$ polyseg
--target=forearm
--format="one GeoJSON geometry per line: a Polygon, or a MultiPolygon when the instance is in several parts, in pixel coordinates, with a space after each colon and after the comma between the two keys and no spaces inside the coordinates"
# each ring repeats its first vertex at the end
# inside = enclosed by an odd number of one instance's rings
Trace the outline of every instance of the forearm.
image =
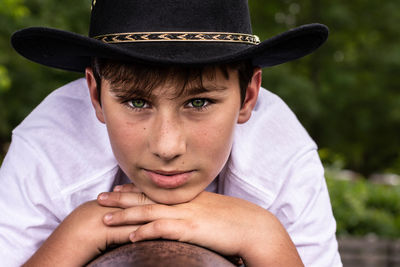
{"type": "Polygon", "coordinates": [[[35,253],[24,265],[25,266],[82,266],[89,261],[89,260],[97,255],[96,250],[89,246],[87,240],[79,240],[74,236],[70,236],[63,234],[61,234],[56,230],[35,253]]]}
{"type": "Polygon", "coordinates": [[[256,244],[257,248],[249,248],[247,252],[243,253],[242,256],[244,262],[247,267],[261,267],[265,266],[278,267],[291,266],[296,267],[300,267],[304,266],[298,253],[293,243],[289,240],[275,241],[271,240],[271,241],[265,244],[264,246],[256,244]]]}
{"type": "Polygon", "coordinates": [[[108,227],[103,224],[102,219],[104,215],[108,212],[120,210],[116,208],[101,207],[94,201],[83,204],[73,211],[57,228],[29,260],[25,264],[25,266],[82,266],[84,265],[107,248],[107,245],[124,243],[129,242],[129,233],[135,230],[137,226],[108,227]]]}
{"type": "Polygon", "coordinates": [[[297,267],[304,266],[293,242],[283,226],[275,216],[266,211],[262,211],[263,215],[259,217],[259,220],[254,221],[254,228],[248,231],[248,235],[242,244],[240,254],[244,261],[246,266],[251,267],[255,267],[272,266],[270,267],[290,266],[297,267]]]}
{"type": "MultiPolygon", "coordinates": [[[[97,247],[93,247],[95,243],[92,237],[88,234],[92,229],[87,229],[86,233],[82,229],[84,225],[95,225],[96,223],[91,218],[85,217],[88,206],[94,205],[90,203],[86,203],[75,210],[63,221],[42,245],[30,259],[26,262],[25,266],[82,266],[90,259],[94,257],[98,252],[97,247]]],[[[96,232],[92,234],[96,237],[96,232]]]]}

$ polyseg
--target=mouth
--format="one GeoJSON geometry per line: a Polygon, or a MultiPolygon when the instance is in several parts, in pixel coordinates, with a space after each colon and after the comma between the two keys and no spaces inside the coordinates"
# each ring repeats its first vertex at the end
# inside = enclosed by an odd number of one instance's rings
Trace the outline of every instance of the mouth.
{"type": "Polygon", "coordinates": [[[166,189],[172,189],[177,188],[185,184],[189,179],[192,175],[194,171],[171,171],[155,170],[151,170],[143,169],[146,174],[154,184],[158,187],[166,189]]]}

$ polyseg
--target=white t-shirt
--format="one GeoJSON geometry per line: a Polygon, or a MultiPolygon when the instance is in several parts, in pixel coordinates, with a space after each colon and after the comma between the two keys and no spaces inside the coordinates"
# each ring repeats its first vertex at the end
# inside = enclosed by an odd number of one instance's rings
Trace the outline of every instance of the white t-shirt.
{"type": "MultiPolygon", "coordinates": [[[[53,92],[13,131],[12,142],[0,170],[0,257],[3,266],[19,266],[34,253],[63,219],[79,205],[87,201],[95,199],[100,192],[110,191],[115,184],[129,182],[115,178],[119,168],[111,150],[105,126],[98,121],[91,104],[85,79],[79,79],[53,92]]],[[[229,159],[218,179],[209,186],[207,190],[248,200],[272,212],[283,224],[295,244],[302,259],[306,266],[342,266],[335,235],[336,224],[333,216],[322,167],[316,150],[316,146],[295,116],[280,98],[266,90],[261,90],[257,104],[249,121],[236,127],[233,148],[229,159]]]]}

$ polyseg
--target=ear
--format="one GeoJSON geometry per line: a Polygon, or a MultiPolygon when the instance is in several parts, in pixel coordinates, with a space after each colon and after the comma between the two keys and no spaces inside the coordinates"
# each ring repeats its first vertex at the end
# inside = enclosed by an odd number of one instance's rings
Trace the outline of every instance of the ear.
{"type": "Polygon", "coordinates": [[[89,67],[85,69],[85,75],[89,91],[92,104],[95,110],[96,116],[100,122],[105,123],[103,111],[101,104],[97,88],[97,84],[93,74],[93,70],[89,67]]]}
{"type": "Polygon", "coordinates": [[[261,86],[262,77],[262,73],[261,68],[258,67],[254,69],[254,70],[252,78],[247,88],[244,102],[239,112],[239,114],[237,122],[240,124],[247,122],[250,119],[252,111],[254,108],[256,104],[258,98],[258,94],[261,86]]]}

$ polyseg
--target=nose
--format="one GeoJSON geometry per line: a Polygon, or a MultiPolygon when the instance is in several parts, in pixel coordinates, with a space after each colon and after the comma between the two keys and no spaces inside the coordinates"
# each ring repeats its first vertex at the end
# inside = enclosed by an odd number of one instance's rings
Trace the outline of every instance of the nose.
{"type": "Polygon", "coordinates": [[[153,122],[153,126],[149,133],[149,147],[152,154],[165,161],[170,161],[179,157],[186,152],[186,143],[184,131],[183,122],[179,118],[179,116],[171,114],[165,114],[159,113],[153,122]]]}

